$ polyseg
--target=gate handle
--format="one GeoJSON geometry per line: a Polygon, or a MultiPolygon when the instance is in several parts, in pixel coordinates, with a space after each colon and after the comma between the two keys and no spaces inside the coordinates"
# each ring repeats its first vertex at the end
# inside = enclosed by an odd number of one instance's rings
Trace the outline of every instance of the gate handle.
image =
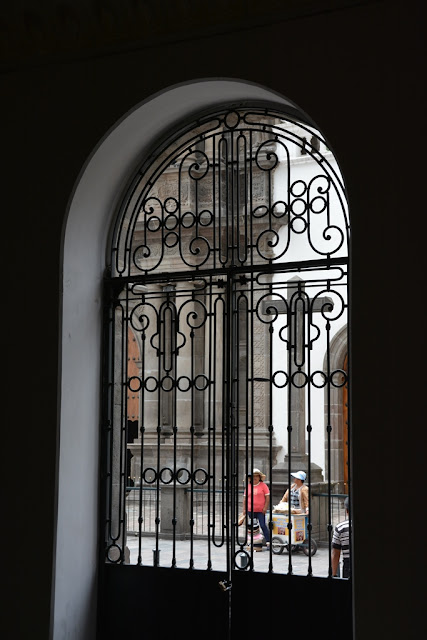
{"type": "Polygon", "coordinates": [[[219,581],[218,584],[221,590],[225,592],[231,590],[232,586],[231,582],[229,582],[225,580],[221,581],[219,581]]]}

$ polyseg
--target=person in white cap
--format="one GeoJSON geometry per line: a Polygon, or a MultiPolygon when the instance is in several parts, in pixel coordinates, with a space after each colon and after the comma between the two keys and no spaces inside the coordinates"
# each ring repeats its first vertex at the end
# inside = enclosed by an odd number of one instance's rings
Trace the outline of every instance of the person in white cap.
{"type": "Polygon", "coordinates": [[[306,473],[303,471],[298,471],[290,474],[294,481],[290,489],[290,499],[289,496],[289,488],[282,497],[281,502],[290,502],[290,506],[293,513],[308,513],[309,502],[308,491],[308,487],[304,484],[306,477],[306,473]]]}

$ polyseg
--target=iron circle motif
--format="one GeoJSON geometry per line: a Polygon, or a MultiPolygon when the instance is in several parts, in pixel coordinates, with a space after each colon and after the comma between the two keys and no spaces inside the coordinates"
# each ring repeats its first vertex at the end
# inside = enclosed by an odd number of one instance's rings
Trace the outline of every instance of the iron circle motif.
{"type": "Polygon", "coordinates": [[[310,381],[313,386],[319,389],[323,388],[326,386],[327,382],[327,378],[326,374],[322,371],[318,370],[313,372],[310,377],[310,381]],[[324,380],[320,381],[322,382],[317,382],[317,377],[319,377],[324,380]]]}
{"type": "Polygon", "coordinates": [[[305,214],[307,210],[307,205],[306,201],[302,198],[295,198],[292,202],[291,206],[291,210],[294,216],[299,217],[305,214]]]}
{"type": "Polygon", "coordinates": [[[306,220],[298,216],[297,216],[292,219],[292,220],[290,224],[292,231],[297,234],[303,234],[306,230],[308,225],[306,220]]]}
{"type": "Polygon", "coordinates": [[[205,209],[198,214],[198,223],[203,227],[207,227],[211,225],[214,219],[213,214],[210,210],[206,209],[205,209]]]}
{"type": "Polygon", "coordinates": [[[347,374],[344,370],[338,369],[337,369],[330,373],[330,381],[332,386],[336,388],[340,388],[344,386],[347,382],[347,374]],[[339,376],[342,378],[336,382],[335,383],[334,378],[336,378],[339,376]]]}
{"type": "Polygon", "coordinates": [[[187,468],[181,468],[177,470],[176,475],[176,479],[179,484],[184,485],[188,483],[190,479],[191,475],[187,468]]]}
{"type": "Polygon", "coordinates": [[[133,376],[129,378],[128,381],[127,385],[130,391],[134,392],[138,392],[141,390],[142,386],[142,380],[137,376],[133,376]],[[135,389],[132,385],[132,384],[135,379],[138,383],[137,387],[135,389]]]}
{"type": "Polygon", "coordinates": [[[251,565],[251,559],[249,555],[245,550],[241,549],[236,552],[234,556],[234,564],[237,569],[242,570],[246,570],[250,569],[251,565]]]}
{"type": "Polygon", "coordinates": [[[264,217],[268,215],[269,209],[266,205],[258,205],[252,212],[252,217],[256,219],[264,217]]]}
{"type": "Polygon", "coordinates": [[[177,227],[178,223],[178,219],[176,215],[167,215],[164,222],[164,226],[167,231],[172,231],[177,227]]]}
{"type": "Polygon", "coordinates": [[[173,470],[168,467],[164,467],[160,472],[159,476],[162,483],[165,484],[170,484],[172,481],[174,477],[173,470]]]}
{"type": "Polygon", "coordinates": [[[289,379],[288,375],[285,371],[281,370],[277,370],[273,375],[272,379],[273,383],[276,388],[283,388],[287,386],[289,379]],[[278,376],[281,375],[285,377],[285,382],[284,380],[283,384],[279,384],[276,380],[276,376],[278,376]]]}
{"type": "MultiPolygon", "coordinates": [[[[178,209],[179,204],[177,199],[173,197],[168,197],[164,202],[164,207],[165,211],[169,214],[174,214],[178,209]]],[[[172,217],[176,218],[176,215],[172,217]]]]}
{"type": "Polygon", "coordinates": [[[311,200],[310,205],[310,210],[315,214],[319,214],[326,210],[327,205],[327,201],[325,197],[319,196],[317,196],[311,200]],[[318,202],[320,203],[318,207],[318,202]]]}
{"type": "Polygon", "coordinates": [[[113,563],[117,563],[121,561],[122,553],[122,551],[120,547],[117,543],[112,543],[108,548],[106,554],[108,560],[113,563]],[[111,552],[114,552],[114,555],[118,554],[115,558],[111,556],[111,552]]]}
{"type": "Polygon", "coordinates": [[[168,232],[170,233],[167,233],[164,239],[164,243],[166,247],[170,249],[174,247],[178,244],[179,240],[179,236],[176,232],[172,231],[168,232]]]}
{"type": "Polygon", "coordinates": [[[191,228],[195,223],[195,219],[196,220],[195,216],[192,212],[188,211],[182,215],[180,223],[183,228],[187,229],[191,228]]]}
{"type": "Polygon", "coordinates": [[[224,119],[224,123],[228,129],[234,129],[239,125],[241,118],[241,117],[239,113],[235,111],[231,111],[226,114],[226,115],[224,119]]]}
{"type": "Polygon", "coordinates": [[[306,386],[308,382],[308,377],[306,373],[302,371],[297,371],[292,374],[291,379],[292,385],[297,388],[302,388],[306,386]],[[303,380],[302,384],[298,384],[296,378],[297,380],[297,376],[302,376],[303,380]]]}
{"type": "Polygon", "coordinates": [[[307,190],[307,186],[305,182],[302,180],[296,180],[291,186],[290,191],[293,196],[299,198],[305,194],[307,190]]]}
{"type": "Polygon", "coordinates": [[[158,383],[157,379],[153,376],[149,376],[145,379],[144,383],[144,387],[147,392],[153,392],[157,390],[158,388],[158,383]],[[152,387],[150,386],[153,385],[152,387]]]}
{"type": "Polygon", "coordinates": [[[162,225],[162,221],[161,220],[158,216],[153,215],[148,218],[148,219],[146,223],[146,229],[151,232],[156,232],[160,229],[162,225]]]}
{"type": "Polygon", "coordinates": [[[172,391],[176,384],[174,378],[168,374],[162,378],[161,383],[161,389],[166,392],[172,391]]]}
{"type": "Polygon", "coordinates": [[[187,376],[181,376],[176,380],[176,385],[179,391],[184,392],[188,392],[192,385],[190,378],[187,376]],[[183,385],[183,382],[185,382],[186,386],[183,385]]]}
{"type": "Polygon", "coordinates": [[[194,471],[193,475],[193,479],[196,484],[200,486],[206,484],[206,483],[208,479],[208,474],[206,470],[202,468],[199,468],[194,471]]]}
{"type": "Polygon", "coordinates": [[[144,481],[148,484],[153,484],[157,479],[157,473],[155,469],[151,467],[147,467],[144,471],[142,475],[144,481]]]}
{"type": "Polygon", "coordinates": [[[200,374],[195,377],[194,382],[194,387],[199,391],[203,391],[207,389],[210,383],[209,380],[206,375],[202,374],[200,374]],[[201,383],[198,381],[201,380],[201,383]]]}
{"type": "Polygon", "coordinates": [[[286,202],[279,200],[273,204],[272,209],[272,215],[277,219],[281,218],[287,215],[288,213],[288,206],[286,202]]]}

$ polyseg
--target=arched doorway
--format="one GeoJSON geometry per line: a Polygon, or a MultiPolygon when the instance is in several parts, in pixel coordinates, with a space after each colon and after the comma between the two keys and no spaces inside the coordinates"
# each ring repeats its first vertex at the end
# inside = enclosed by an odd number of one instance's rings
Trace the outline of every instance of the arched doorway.
{"type": "Polygon", "coordinates": [[[95,637],[97,617],[97,594],[99,534],[99,440],[102,355],[102,316],[100,309],[108,233],[112,223],[112,213],[116,211],[118,197],[142,155],[148,155],[156,139],[165,135],[165,126],[172,125],[188,115],[189,110],[203,110],[223,101],[272,100],[283,106],[291,105],[289,101],[276,93],[259,85],[236,79],[218,79],[214,78],[179,84],[156,93],[124,115],[104,136],[85,162],[71,195],[63,232],[64,237],[61,256],[63,277],[62,284],[63,297],[61,302],[60,403],[58,411],[59,446],[58,453],[58,507],[56,536],[53,635],[76,629],[91,637],[95,637]]]}

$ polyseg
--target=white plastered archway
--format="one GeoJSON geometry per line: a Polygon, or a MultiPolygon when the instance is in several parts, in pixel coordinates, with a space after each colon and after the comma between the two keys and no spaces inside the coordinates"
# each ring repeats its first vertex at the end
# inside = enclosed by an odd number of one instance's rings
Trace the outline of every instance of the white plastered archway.
{"type": "Polygon", "coordinates": [[[222,104],[249,101],[262,101],[296,109],[290,101],[259,85],[235,79],[204,79],[174,86],[149,98],[125,115],[105,136],[93,152],[81,172],[70,200],[63,236],[62,255],[63,266],[62,299],[60,314],[61,329],[60,362],[59,447],[58,452],[56,541],[51,636],[55,640],[91,640],[95,637],[98,537],[99,450],[101,379],[102,282],[109,231],[123,189],[137,165],[157,139],[177,123],[192,113],[222,104]]]}

